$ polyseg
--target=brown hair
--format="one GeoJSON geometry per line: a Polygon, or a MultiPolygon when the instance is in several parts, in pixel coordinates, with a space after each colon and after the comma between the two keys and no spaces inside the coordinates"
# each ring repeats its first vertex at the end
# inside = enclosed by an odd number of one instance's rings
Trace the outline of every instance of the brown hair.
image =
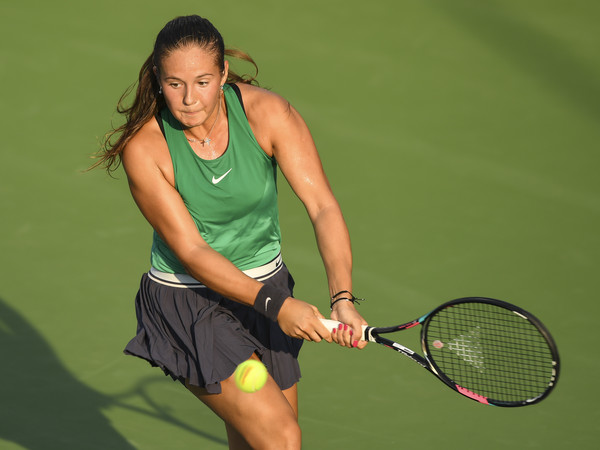
{"type": "Polygon", "coordinates": [[[141,67],[137,83],[132,84],[121,97],[117,105],[117,112],[126,118],[125,123],[107,133],[101,143],[101,148],[95,157],[99,159],[89,168],[103,167],[110,175],[119,167],[123,150],[136,133],[165,106],[165,101],[159,90],[160,86],[154,72],[155,67],[160,68],[161,61],[173,51],[189,45],[197,45],[208,50],[214,54],[216,65],[224,70],[225,55],[248,62],[254,66],[255,72],[254,76],[245,74],[239,75],[229,69],[227,83],[236,83],[257,84],[256,77],[258,73],[258,67],[252,58],[243,51],[235,49],[225,49],[223,38],[216,28],[208,20],[196,15],[178,17],[167,23],[157,36],[153,51],[141,67]],[[126,106],[125,102],[135,88],[134,100],[130,106],[126,106]]]}

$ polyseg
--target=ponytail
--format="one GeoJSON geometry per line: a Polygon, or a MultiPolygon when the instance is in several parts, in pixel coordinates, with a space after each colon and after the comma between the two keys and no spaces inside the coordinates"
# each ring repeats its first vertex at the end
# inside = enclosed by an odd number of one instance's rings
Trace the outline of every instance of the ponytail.
{"type": "Polygon", "coordinates": [[[231,65],[228,74],[227,83],[240,83],[258,85],[258,82],[256,78],[258,74],[258,67],[254,60],[246,53],[240,50],[236,49],[225,49],[225,55],[230,57],[248,62],[254,66],[255,72],[253,76],[248,74],[239,75],[235,72],[231,70],[231,65]]]}

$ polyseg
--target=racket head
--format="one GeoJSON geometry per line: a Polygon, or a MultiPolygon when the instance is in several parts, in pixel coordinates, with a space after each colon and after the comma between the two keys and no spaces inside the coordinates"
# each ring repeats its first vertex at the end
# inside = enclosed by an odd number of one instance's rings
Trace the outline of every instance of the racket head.
{"type": "Polygon", "coordinates": [[[432,371],[448,386],[467,397],[485,404],[507,407],[525,406],[537,403],[545,398],[556,386],[560,368],[558,349],[552,337],[540,320],[530,313],[515,305],[495,299],[480,297],[468,297],[445,302],[422,319],[421,342],[423,351],[432,371]]]}

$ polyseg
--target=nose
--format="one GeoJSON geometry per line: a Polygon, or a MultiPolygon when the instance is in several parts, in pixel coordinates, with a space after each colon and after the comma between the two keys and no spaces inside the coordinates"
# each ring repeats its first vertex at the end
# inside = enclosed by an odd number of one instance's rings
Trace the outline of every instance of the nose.
{"type": "Polygon", "coordinates": [[[187,87],[184,95],[183,102],[186,106],[190,106],[196,103],[196,101],[193,90],[191,87],[187,87]]]}

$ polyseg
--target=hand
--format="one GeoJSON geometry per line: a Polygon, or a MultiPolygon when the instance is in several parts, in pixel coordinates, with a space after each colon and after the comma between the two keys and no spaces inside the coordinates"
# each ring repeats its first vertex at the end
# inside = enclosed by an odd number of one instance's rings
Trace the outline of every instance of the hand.
{"type": "Polygon", "coordinates": [[[289,336],[315,342],[319,342],[324,339],[328,342],[332,342],[332,336],[330,331],[322,323],[319,319],[324,317],[315,306],[292,297],[288,297],[283,304],[278,314],[277,321],[284,333],[289,336]]]}
{"type": "Polygon", "coordinates": [[[337,329],[332,332],[333,341],[344,347],[363,349],[367,345],[367,341],[360,340],[362,333],[362,326],[368,324],[358,312],[352,302],[346,301],[339,301],[333,306],[333,310],[331,314],[331,319],[336,320],[347,325],[337,329]]]}

